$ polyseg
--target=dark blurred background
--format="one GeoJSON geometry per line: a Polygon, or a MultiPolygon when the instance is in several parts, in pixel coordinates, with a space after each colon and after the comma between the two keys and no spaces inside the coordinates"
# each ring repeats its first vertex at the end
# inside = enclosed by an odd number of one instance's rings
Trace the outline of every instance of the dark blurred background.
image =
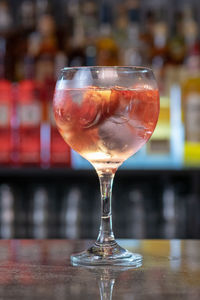
{"type": "Polygon", "coordinates": [[[105,1],[79,0],[0,0],[0,238],[93,238],[97,237],[100,214],[100,196],[97,176],[91,166],[77,154],[71,151],[58,134],[52,114],[52,100],[55,83],[61,68],[65,66],[98,65],[143,65],[152,67],[158,82],[160,93],[160,115],[158,125],[150,141],[133,157],[126,161],[117,173],[113,193],[114,230],[118,238],[200,238],[200,90],[200,0],[110,0],[105,1]]]}

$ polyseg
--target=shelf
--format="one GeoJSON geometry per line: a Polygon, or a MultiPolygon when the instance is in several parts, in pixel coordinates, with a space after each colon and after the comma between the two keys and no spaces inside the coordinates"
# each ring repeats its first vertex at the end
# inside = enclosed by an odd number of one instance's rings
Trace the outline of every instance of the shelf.
{"type": "MultiPolygon", "coordinates": [[[[86,169],[78,170],[80,169],[60,168],[50,168],[28,167],[0,167],[0,177],[18,177],[16,178],[23,177],[58,177],[56,176],[63,177],[80,177],[84,176],[88,177],[92,177],[96,174],[95,170],[91,169],[86,169]]],[[[200,168],[184,168],[180,169],[127,169],[129,170],[121,169],[117,170],[117,176],[122,177],[140,176],[163,175],[191,175],[193,174],[200,175],[200,168]]]]}

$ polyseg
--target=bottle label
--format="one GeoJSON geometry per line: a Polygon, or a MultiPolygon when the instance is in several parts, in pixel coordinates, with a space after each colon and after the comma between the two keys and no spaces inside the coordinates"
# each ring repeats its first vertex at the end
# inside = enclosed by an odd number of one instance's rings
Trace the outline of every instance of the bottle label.
{"type": "Polygon", "coordinates": [[[9,126],[9,105],[5,103],[0,103],[0,127],[5,127],[9,126]]]}
{"type": "Polygon", "coordinates": [[[185,121],[186,131],[186,140],[192,142],[200,142],[200,94],[198,93],[190,93],[187,98],[186,101],[185,121]]]}
{"type": "Polygon", "coordinates": [[[19,116],[21,125],[26,126],[36,126],[40,124],[41,120],[41,107],[40,103],[36,102],[35,103],[27,104],[21,104],[19,110],[19,116]]]}

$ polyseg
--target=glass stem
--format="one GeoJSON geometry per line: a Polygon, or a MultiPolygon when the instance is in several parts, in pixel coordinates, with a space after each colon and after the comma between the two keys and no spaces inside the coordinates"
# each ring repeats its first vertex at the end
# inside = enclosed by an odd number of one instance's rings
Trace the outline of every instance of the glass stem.
{"type": "Polygon", "coordinates": [[[99,233],[96,243],[96,244],[100,245],[104,244],[109,244],[115,242],[112,227],[112,206],[111,202],[112,196],[112,188],[114,176],[116,174],[110,173],[98,172],[99,179],[100,183],[101,199],[101,221],[99,233]]]}

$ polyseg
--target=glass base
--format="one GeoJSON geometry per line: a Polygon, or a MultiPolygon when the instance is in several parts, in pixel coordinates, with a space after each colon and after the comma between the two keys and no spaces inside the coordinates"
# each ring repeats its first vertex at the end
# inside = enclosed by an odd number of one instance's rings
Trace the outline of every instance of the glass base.
{"type": "Polygon", "coordinates": [[[74,266],[82,266],[80,265],[93,266],[102,265],[123,266],[140,267],[142,264],[142,257],[140,254],[132,253],[125,249],[121,247],[115,242],[108,243],[104,244],[99,244],[97,241],[93,246],[86,250],[80,253],[71,255],[71,261],[74,266]]]}

